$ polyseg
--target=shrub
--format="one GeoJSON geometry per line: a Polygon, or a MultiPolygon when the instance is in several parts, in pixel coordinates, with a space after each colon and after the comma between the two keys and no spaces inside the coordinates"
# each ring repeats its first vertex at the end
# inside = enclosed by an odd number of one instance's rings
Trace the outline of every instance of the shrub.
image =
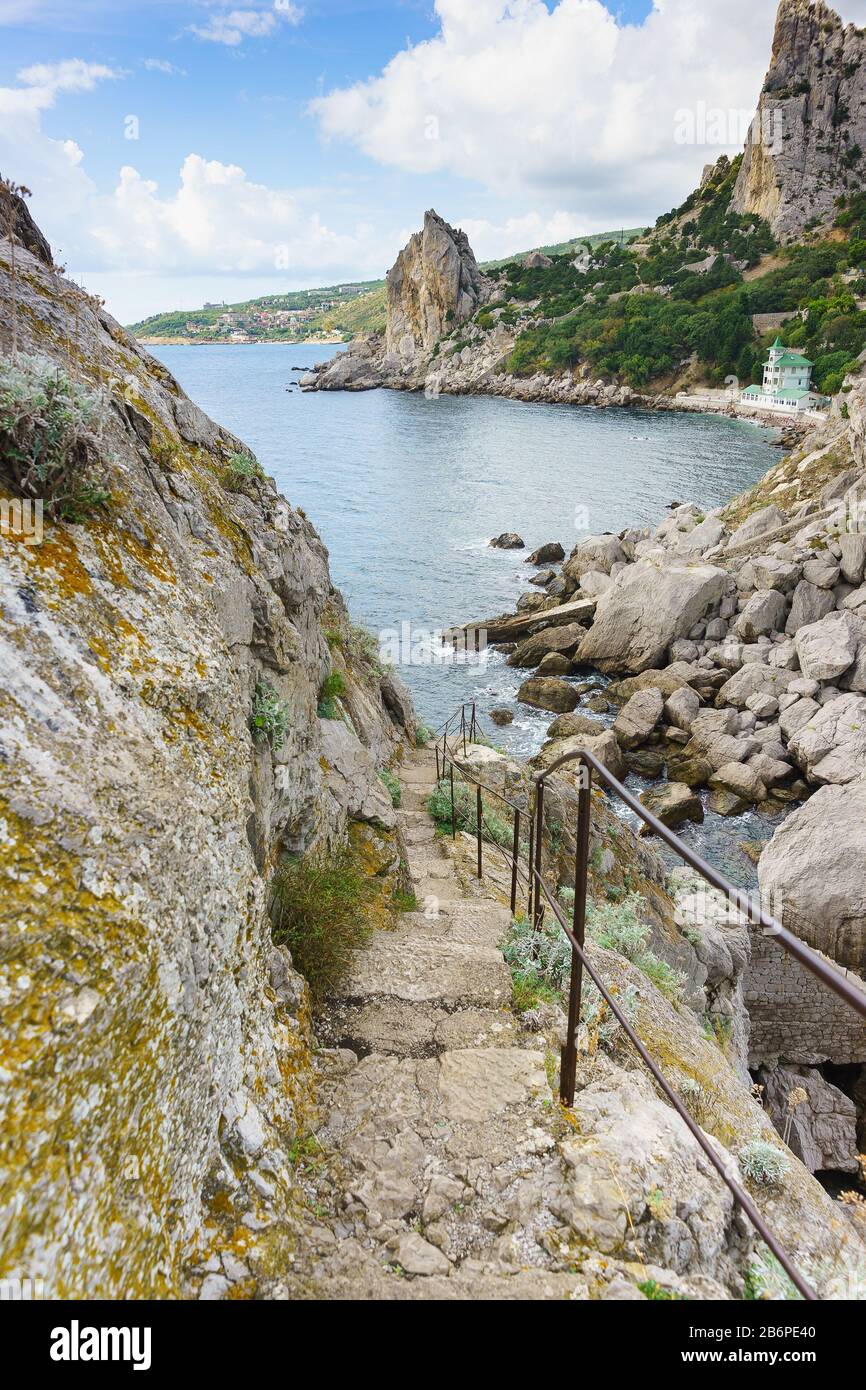
{"type": "Polygon", "coordinates": [[[289,947],[295,966],[307,980],[314,1003],[318,1005],[337,987],[348,971],[355,953],[369,938],[372,929],[364,910],[371,885],[347,848],[332,855],[319,853],[285,861],[278,869],[272,883],[272,916],[274,942],[289,947]]]}
{"type": "Polygon", "coordinates": [[[381,780],[385,786],[391,798],[392,804],[395,809],[400,807],[402,798],[402,788],[399,780],[389,768],[382,768],[379,774],[381,780]]]}
{"type": "Polygon", "coordinates": [[[741,1170],[745,1176],[754,1182],[766,1185],[776,1185],[782,1183],[790,1168],[788,1157],[783,1151],[768,1141],[755,1137],[739,1153],[738,1157],[741,1170]]]}
{"type": "Polygon", "coordinates": [[[222,478],[223,484],[229,491],[240,491],[253,479],[262,480],[265,476],[263,468],[251,454],[234,452],[230,454],[222,478]]]}
{"type": "Polygon", "coordinates": [[[318,718],[335,720],[341,717],[336,698],[345,693],[346,687],[345,680],[340,672],[332,672],[322,684],[319,694],[317,712],[318,718]]]}
{"type": "Polygon", "coordinates": [[[256,742],[268,741],[274,751],[280,750],[285,741],[289,719],[289,705],[281,700],[272,686],[266,682],[260,681],[255,687],[250,725],[252,736],[256,742]]]}
{"type": "Polygon", "coordinates": [[[420,749],[424,747],[429,743],[433,736],[433,731],[423,724],[417,727],[416,734],[416,747],[420,749]]]}
{"type": "Polygon", "coordinates": [[[601,946],[615,951],[624,956],[640,969],[671,1002],[677,1003],[681,998],[686,978],[648,948],[650,929],[637,915],[643,905],[639,894],[631,894],[616,905],[605,902],[587,904],[587,935],[601,946]]]}
{"type": "MultiPolygon", "coordinates": [[[[475,834],[478,830],[476,792],[464,783],[454,780],[455,825],[457,830],[475,834]]],[[[450,779],[441,779],[427,801],[427,808],[440,831],[450,833],[452,826],[451,792],[450,779]]],[[[513,843],[513,825],[487,808],[483,807],[482,820],[482,836],[506,848],[510,848],[513,843]]]]}
{"type": "Polygon", "coordinates": [[[103,487],[100,470],[102,449],[99,436],[109,406],[103,393],[94,393],[72,379],[58,365],[46,358],[21,356],[16,362],[0,359],[0,458],[3,470],[16,490],[26,497],[42,500],[50,514],[71,522],[81,521],[110,500],[110,493],[103,487]]]}

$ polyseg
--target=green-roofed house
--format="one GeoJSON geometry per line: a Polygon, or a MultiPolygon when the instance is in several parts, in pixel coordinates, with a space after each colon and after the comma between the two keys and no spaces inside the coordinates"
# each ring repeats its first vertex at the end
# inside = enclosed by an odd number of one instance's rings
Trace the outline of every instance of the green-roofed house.
{"type": "Polygon", "coordinates": [[[797,413],[826,409],[831,401],[813,389],[811,383],[813,364],[809,359],[794,350],[786,349],[778,335],[770,350],[768,360],[764,368],[762,386],[751,386],[741,393],[741,403],[756,409],[776,411],[782,413],[797,413]]]}

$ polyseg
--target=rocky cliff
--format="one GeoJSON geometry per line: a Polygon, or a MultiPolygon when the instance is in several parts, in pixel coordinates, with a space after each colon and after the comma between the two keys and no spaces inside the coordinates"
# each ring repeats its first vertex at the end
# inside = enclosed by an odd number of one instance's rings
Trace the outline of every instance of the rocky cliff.
{"type": "Polygon", "coordinates": [[[733,211],[765,217],[779,241],[797,240],[809,226],[828,223],[835,217],[835,199],[861,187],[866,169],[866,31],[844,23],[822,0],[780,0],[771,61],[734,193],[733,211]]]}
{"type": "Polygon", "coordinates": [[[474,314],[482,302],[486,283],[480,273],[466,234],[449,226],[434,210],[425,212],[423,229],[412,236],[386,277],[387,307],[386,352],[404,363],[412,363],[419,354],[429,354],[452,322],[463,322],[474,314]]]}
{"type": "Polygon", "coordinates": [[[430,361],[447,332],[460,332],[491,294],[493,285],[479,270],[466,234],[450,226],[434,210],[426,211],[422,230],[412,235],[387,275],[387,325],[385,334],[375,334],[355,340],[347,351],[301,379],[303,389],[340,390],[364,390],[384,385],[406,389],[419,389],[424,383],[430,361]]]}
{"type": "Polygon", "coordinates": [[[62,278],[22,212],[14,293],[9,241],[0,241],[3,353],[17,319],[19,363],[2,362],[0,490],[0,939],[2,943],[2,1120],[0,1274],[45,1278],[46,1296],[169,1297],[206,1288],[261,1289],[291,1229],[295,1198],[289,1151],[310,1104],[310,1013],[304,981],[271,939],[267,885],[280,856],[343,842],[348,832],[378,846],[379,869],[398,861],[393,809],[377,773],[413,719],[404,690],[379,677],[329,580],[327,551],[309,521],[283,498],[238,442],[192,403],[165,368],[136,345],[96,301],[62,278]],[[83,446],[94,472],[86,489],[45,512],[42,535],[17,509],[13,416],[23,430],[57,388],[87,426],[83,446]],[[336,718],[318,718],[320,687],[335,672],[337,679],[336,718]],[[268,737],[253,738],[250,718],[257,701],[277,713],[268,737]]]}

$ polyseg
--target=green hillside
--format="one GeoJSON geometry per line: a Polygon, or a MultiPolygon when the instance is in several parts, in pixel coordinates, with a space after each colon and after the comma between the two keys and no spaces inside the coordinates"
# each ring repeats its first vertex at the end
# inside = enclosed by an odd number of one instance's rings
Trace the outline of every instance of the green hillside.
{"type": "Polygon", "coordinates": [[[555,256],[551,267],[527,268],[519,259],[505,265],[509,305],[498,316],[518,328],[527,324],[502,368],[521,376],[570,370],[587,363],[601,376],[622,380],[637,388],[668,389],[685,374],[716,386],[735,374],[743,385],[760,380],[767,344],[776,334],[757,335],[752,316],[783,313],[791,319],[782,329],[787,344],[804,352],[815,363],[814,382],[827,395],[838,393],[846,376],[861,371],[857,359],[866,346],[866,193],[839,199],[837,223],[829,237],[816,229],[802,244],[777,247],[767,224],[755,215],[742,216],[728,211],[741,160],[721,158],[707,182],[679,208],[662,216],[637,252],[616,243],[600,249],[586,274],[577,270],[570,255],[555,256]],[[523,304],[535,306],[529,315],[523,304]]]}

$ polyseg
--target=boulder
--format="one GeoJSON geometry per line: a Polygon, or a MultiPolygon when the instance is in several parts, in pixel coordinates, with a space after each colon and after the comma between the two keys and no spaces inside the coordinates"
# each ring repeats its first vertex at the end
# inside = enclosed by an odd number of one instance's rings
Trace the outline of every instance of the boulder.
{"type": "Polygon", "coordinates": [[[705,741],[701,739],[692,739],[700,747],[703,742],[703,754],[715,772],[730,763],[744,763],[756,752],[760,750],[760,746],[752,737],[743,737],[721,734],[705,741]]]}
{"type": "Polygon", "coordinates": [[[490,719],[498,726],[502,727],[510,725],[514,719],[514,713],[510,709],[503,707],[496,707],[490,710],[490,719]]]}
{"type": "Polygon", "coordinates": [[[721,687],[718,697],[718,703],[745,708],[750,697],[757,693],[767,694],[778,698],[787,688],[794,676],[786,670],[755,663],[750,663],[743,666],[721,687]]]}
{"type": "Polygon", "coordinates": [[[817,555],[804,563],[803,576],[804,580],[822,589],[833,589],[840,579],[840,565],[830,555],[817,555]]]}
{"type": "Polygon", "coordinates": [[[523,683],[518,691],[517,698],[519,702],[537,708],[561,713],[573,711],[581,699],[574,686],[554,677],[533,677],[523,683]]]}
{"type": "Polygon", "coordinates": [[[811,700],[799,703],[812,706],[808,719],[801,721],[789,740],[789,750],[812,784],[846,784],[866,774],[866,696],[849,692],[821,707],[811,700]]]}
{"type": "Polygon", "coordinates": [[[567,713],[558,716],[551,724],[547,731],[547,737],[551,740],[563,739],[579,735],[592,737],[596,737],[605,731],[600,723],[584,715],[573,713],[567,713]]]}
{"type": "Polygon", "coordinates": [[[767,788],[756,768],[749,764],[725,763],[710,778],[710,787],[714,789],[719,788],[731,792],[748,802],[757,804],[767,799],[767,788]]]}
{"type": "MultiPolygon", "coordinates": [[[[749,758],[747,766],[753,770],[768,790],[783,785],[793,777],[794,770],[791,764],[787,760],[771,756],[762,746],[762,750],[749,758]]],[[[763,796],[757,800],[764,800],[763,796]]]]}
{"type": "Polygon", "coordinates": [[[618,715],[613,727],[617,738],[621,746],[626,749],[633,749],[646,742],[655,729],[663,713],[664,702],[661,690],[650,688],[635,693],[628,701],[618,715]]]}
{"type": "Polygon", "coordinates": [[[822,681],[833,681],[845,673],[855,660],[860,638],[860,630],[852,613],[838,611],[796,632],[795,643],[802,672],[806,677],[822,681]]]}
{"type": "Polygon", "coordinates": [[[664,705],[664,713],[668,723],[676,728],[689,732],[701,708],[701,702],[699,696],[689,687],[682,687],[667,698],[664,705]]]}
{"type": "Polygon", "coordinates": [[[535,674],[540,677],[547,676],[561,676],[568,675],[572,669],[572,663],[570,659],[557,652],[549,652],[541,659],[535,674]]]}
{"type": "Polygon", "coordinates": [[[772,589],[784,592],[789,592],[794,589],[801,576],[801,568],[799,564],[776,555],[764,555],[752,560],[752,570],[754,575],[755,585],[758,589],[772,589]]]}
{"type": "Polygon", "coordinates": [[[683,748],[677,749],[669,753],[667,761],[668,776],[671,782],[677,782],[693,788],[707,786],[714,770],[700,745],[693,742],[683,748]]]}
{"type": "MultiPolygon", "coordinates": [[[[517,642],[535,633],[573,623],[585,624],[591,622],[596,609],[596,600],[591,598],[581,598],[547,608],[543,613],[522,612],[472,621],[445,633],[444,639],[479,649],[477,645],[483,637],[488,644],[517,642]]],[[[538,598],[544,603],[545,595],[532,595],[533,599],[538,598]]]]}
{"type": "Polygon", "coordinates": [[[784,512],[775,505],[771,505],[753,514],[734,531],[730,538],[728,548],[732,549],[756,540],[777,530],[784,525],[788,518],[784,512]]]}
{"type": "Polygon", "coordinates": [[[841,575],[846,582],[855,585],[860,585],[863,581],[866,568],[866,532],[844,532],[839,539],[841,551],[841,575]]]}
{"type": "Polygon", "coordinates": [[[788,604],[783,594],[774,589],[757,590],[748,601],[737,621],[737,633],[750,642],[759,637],[784,629],[788,611],[788,604]]]}
{"type": "Polygon", "coordinates": [[[608,534],[588,538],[579,543],[572,552],[564,567],[564,573],[580,580],[585,573],[599,570],[609,575],[614,564],[629,559],[620,541],[616,536],[608,534]]]}
{"type": "MultiPolygon", "coordinates": [[[[614,777],[621,780],[627,774],[627,766],[618,742],[612,730],[601,729],[598,733],[591,735],[581,734],[562,739],[552,740],[544,744],[541,750],[531,762],[531,766],[543,768],[550,766],[561,758],[577,751],[587,751],[597,758],[614,777]]],[[[571,775],[576,779],[580,765],[576,760],[571,766],[571,775]]],[[[567,768],[564,775],[568,775],[567,768]]]]}
{"type": "Polygon", "coordinates": [[[796,698],[795,700],[781,711],[779,718],[780,729],[785,738],[789,740],[793,739],[798,732],[810,723],[814,716],[820,712],[821,706],[811,698],[796,698]]]}
{"type": "Polygon", "coordinates": [[[835,609],[835,597],[830,589],[817,586],[804,578],[795,588],[790,613],[784,630],[793,637],[802,627],[816,623],[825,617],[835,609]]]}
{"type": "MultiPolygon", "coordinates": [[[[673,829],[687,821],[701,823],[704,818],[704,810],[699,796],[687,785],[677,782],[665,782],[649,789],[641,794],[639,799],[646,809],[665,825],[673,829]]],[[[653,834],[652,828],[644,824],[639,832],[643,837],[653,834]]]]}
{"type": "Polygon", "coordinates": [[[763,1088],[763,1104],[780,1134],[786,1135],[789,1148],[811,1172],[833,1170],[855,1174],[859,1172],[857,1137],[857,1112],[854,1102],[840,1090],[825,1079],[817,1068],[781,1065],[760,1069],[758,1080],[763,1088]]]}
{"type": "Polygon", "coordinates": [[[502,533],[497,537],[492,539],[489,543],[490,547],[509,550],[525,548],[525,543],[521,537],[516,533],[502,533]]]}
{"type": "Polygon", "coordinates": [[[526,559],[525,563],[537,566],[546,565],[564,560],[565,554],[563,547],[557,542],[543,544],[526,559]]]}
{"type": "Polygon", "coordinates": [[[580,588],[582,593],[598,597],[615,582],[610,575],[598,570],[593,570],[584,574],[580,580],[580,588]]]}
{"type": "Polygon", "coordinates": [[[784,924],[814,947],[861,975],[866,965],[866,780],[861,778],[844,785],[825,785],[783,822],[760,857],[759,876],[761,891],[775,904],[784,924]]]}
{"type": "Polygon", "coordinates": [[[549,653],[556,653],[565,657],[571,661],[586,634],[586,629],[579,624],[574,623],[556,627],[548,628],[520,642],[515,650],[508,658],[508,665],[525,668],[534,667],[549,653]]]}
{"type": "Polygon", "coordinates": [[[709,565],[688,565],[676,562],[662,566],[650,560],[640,560],[621,572],[613,585],[600,596],[593,625],[578,650],[578,659],[606,671],[640,672],[662,664],[672,642],[687,635],[699,620],[716,607],[733,586],[732,578],[723,570],[709,565]]]}

